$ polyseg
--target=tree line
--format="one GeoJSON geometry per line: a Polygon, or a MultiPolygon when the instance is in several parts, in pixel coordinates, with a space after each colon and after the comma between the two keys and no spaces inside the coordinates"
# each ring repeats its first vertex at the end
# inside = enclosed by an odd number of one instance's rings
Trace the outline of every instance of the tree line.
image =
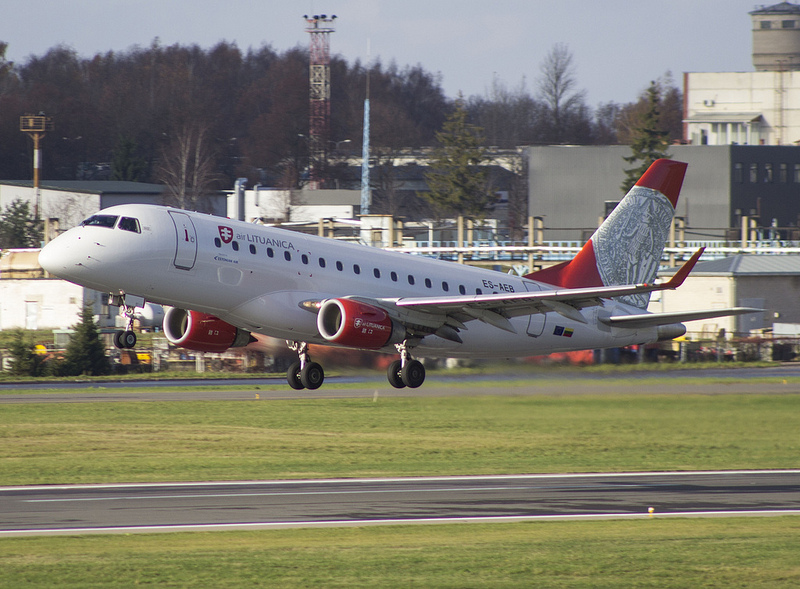
{"type": "MultiPolygon", "coordinates": [[[[116,178],[143,181],[164,181],[175,167],[169,159],[191,159],[209,167],[208,178],[228,188],[238,176],[279,186],[299,185],[308,157],[308,51],[299,47],[280,52],[267,45],[244,52],[235,45],[224,41],[209,49],[181,45],[163,46],[157,39],[149,46],[82,57],[66,46],[58,46],[18,64],[5,60],[6,43],[0,43],[0,179],[30,179],[32,163],[30,139],[19,131],[19,115],[43,112],[55,119],[56,130],[44,139],[43,177],[51,179],[91,178],[95,171],[90,163],[112,163],[116,178]]],[[[575,77],[572,55],[566,45],[558,44],[543,58],[533,91],[523,81],[513,89],[496,80],[484,96],[463,97],[469,122],[483,129],[486,144],[503,148],[536,144],[628,144],[635,121],[647,104],[643,94],[627,104],[606,103],[591,109],[575,77]]],[[[457,99],[446,98],[438,76],[418,65],[401,67],[395,64],[349,62],[337,55],[331,61],[331,103],[330,146],[360,154],[364,95],[369,75],[372,143],[378,150],[431,146],[457,99]]],[[[668,76],[659,80],[663,129],[672,139],[680,137],[681,95],[668,76]]]]}

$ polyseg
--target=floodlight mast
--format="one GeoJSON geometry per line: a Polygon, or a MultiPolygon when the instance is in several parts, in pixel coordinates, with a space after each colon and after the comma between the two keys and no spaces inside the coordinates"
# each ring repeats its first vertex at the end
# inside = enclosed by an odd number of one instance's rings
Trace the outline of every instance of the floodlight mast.
{"type": "Polygon", "coordinates": [[[309,104],[310,108],[309,133],[310,187],[314,189],[320,188],[327,159],[327,146],[329,138],[330,118],[330,36],[334,31],[332,24],[337,17],[322,14],[312,16],[304,15],[303,17],[307,24],[306,30],[310,35],[309,62],[309,104]]]}
{"type": "Polygon", "coordinates": [[[33,164],[34,211],[34,219],[38,220],[40,215],[40,171],[41,163],[40,140],[45,136],[46,132],[54,130],[54,123],[52,117],[47,116],[42,112],[36,115],[32,114],[26,114],[20,117],[20,130],[30,136],[34,141],[33,164]]]}

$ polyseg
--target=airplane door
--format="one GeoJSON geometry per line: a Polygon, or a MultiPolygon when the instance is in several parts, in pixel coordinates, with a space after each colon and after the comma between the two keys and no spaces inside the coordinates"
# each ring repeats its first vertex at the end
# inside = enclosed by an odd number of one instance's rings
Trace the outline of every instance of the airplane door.
{"type": "Polygon", "coordinates": [[[197,240],[195,228],[191,219],[187,214],[175,211],[168,211],[175,226],[177,243],[174,261],[174,266],[179,269],[188,270],[194,267],[197,253],[197,240]]]}
{"type": "MultiPolygon", "coordinates": [[[[546,313],[534,313],[529,316],[529,323],[527,329],[527,334],[532,337],[536,337],[541,336],[544,331],[546,319],[546,313]]],[[[535,283],[525,281],[524,284],[526,288],[529,292],[537,292],[542,289],[535,283]]]]}

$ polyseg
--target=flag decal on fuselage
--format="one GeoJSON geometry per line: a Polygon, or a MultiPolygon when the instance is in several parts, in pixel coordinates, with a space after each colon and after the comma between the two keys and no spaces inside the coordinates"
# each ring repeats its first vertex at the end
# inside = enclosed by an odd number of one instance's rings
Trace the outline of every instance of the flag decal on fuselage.
{"type": "Polygon", "coordinates": [[[574,330],[571,328],[566,328],[562,326],[557,325],[554,329],[553,335],[558,336],[568,337],[572,337],[574,330]]]}

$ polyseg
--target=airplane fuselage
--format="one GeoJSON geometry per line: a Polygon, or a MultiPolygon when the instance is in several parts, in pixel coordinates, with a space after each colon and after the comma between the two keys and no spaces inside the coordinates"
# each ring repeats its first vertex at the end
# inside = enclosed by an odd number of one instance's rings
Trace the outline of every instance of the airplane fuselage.
{"type": "MultiPolygon", "coordinates": [[[[549,285],[488,270],[377,249],[209,215],[153,205],[120,205],[103,210],[94,217],[108,217],[106,221],[75,227],[55,239],[42,251],[42,264],[55,275],[99,291],[138,296],[152,302],[212,314],[236,327],[282,339],[327,344],[318,331],[316,313],[303,306],[304,302],[351,296],[373,298],[436,297],[546,291],[555,289],[549,285]]],[[[580,309],[581,322],[553,311],[509,318],[516,334],[479,321],[471,321],[460,334],[462,344],[432,334],[424,337],[415,350],[418,355],[434,357],[501,357],[544,354],[577,349],[614,347],[657,341],[657,330],[652,327],[632,329],[607,326],[597,318],[641,313],[641,310],[608,298],[600,305],[580,309]]],[[[383,351],[394,351],[390,344],[383,351]]]]}

